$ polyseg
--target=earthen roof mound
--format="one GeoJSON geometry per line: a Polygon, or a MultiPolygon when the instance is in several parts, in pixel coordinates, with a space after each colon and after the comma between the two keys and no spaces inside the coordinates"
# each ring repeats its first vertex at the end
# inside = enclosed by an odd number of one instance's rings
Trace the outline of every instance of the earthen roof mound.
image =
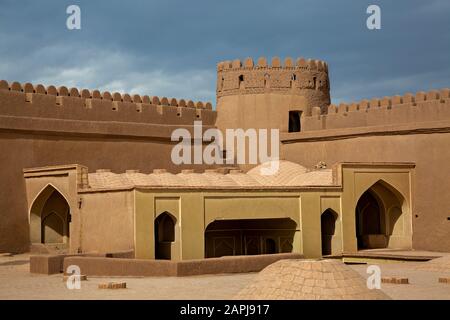
{"type": "Polygon", "coordinates": [[[242,300],[272,300],[277,299],[288,300],[339,300],[343,299],[354,300],[383,300],[391,298],[378,289],[369,289],[364,278],[355,271],[341,261],[335,260],[320,260],[290,259],[288,260],[281,260],[270,265],[261,271],[253,282],[240,291],[235,298],[242,300]]]}

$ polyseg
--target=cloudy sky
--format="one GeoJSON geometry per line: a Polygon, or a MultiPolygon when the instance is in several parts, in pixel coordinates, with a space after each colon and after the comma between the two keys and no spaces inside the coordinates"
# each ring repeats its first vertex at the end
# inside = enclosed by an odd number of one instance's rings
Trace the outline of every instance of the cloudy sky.
{"type": "Polygon", "coordinates": [[[72,86],[84,88],[173,97],[215,102],[215,70],[217,62],[236,58],[285,56],[322,59],[329,63],[332,97],[334,103],[359,99],[450,87],[450,0],[338,0],[228,0],[224,1],[206,0],[129,0],[125,1],[105,0],[68,1],[62,0],[0,0],[0,78],[13,81],[72,86]],[[67,30],[66,25],[66,9],[71,3],[81,7],[81,30],[67,30]],[[371,3],[381,6],[381,30],[368,30],[366,26],[367,8],[371,3]]]}

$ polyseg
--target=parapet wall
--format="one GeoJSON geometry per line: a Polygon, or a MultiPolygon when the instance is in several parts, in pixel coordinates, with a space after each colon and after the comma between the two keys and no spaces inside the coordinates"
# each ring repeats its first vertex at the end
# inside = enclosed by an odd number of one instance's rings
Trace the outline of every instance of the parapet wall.
{"type": "Polygon", "coordinates": [[[93,121],[111,121],[178,125],[183,124],[192,125],[194,120],[201,120],[207,125],[213,125],[215,120],[215,113],[212,109],[212,103],[196,102],[190,100],[144,96],[105,92],[83,89],[49,86],[45,87],[41,84],[35,85],[29,83],[21,84],[17,82],[9,83],[1,79],[0,84],[0,115],[5,116],[13,116],[80,120],[93,121]]]}
{"type": "Polygon", "coordinates": [[[247,58],[243,63],[239,60],[220,62],[217,66],[217,98],[230,95],[274,93],[309,96],[314,93],[319,94],[320,98],[315,106],[322,107],[326,104],[330,104],[329,93],[330,87],[328,73],[328,66],[325,61],[299,58],[295,62],[289,57],[285,59],[283,65],[278,57],[274,57],[269,65],[266,58],[260,57],[255,65],[252,58],[247,58]]]}
{"type": "Polygon", "coordinates": [[[361,101],[348,104],[342,103],[337,106],[333,104],[329,105],[325,113],[319,107],[312,107],[312,116],[307,116],[302,119],[302,131],[307,131],[346,128],[382,126],[389,125],[415,123],[434,121],[441,121],[450,119],[450,89],[447,88],[439,90],[434,90],[427,92],[418,92],[415,94],[408,93],[402,96],[397,95],[392,97],[376,98],[361,101]]]}

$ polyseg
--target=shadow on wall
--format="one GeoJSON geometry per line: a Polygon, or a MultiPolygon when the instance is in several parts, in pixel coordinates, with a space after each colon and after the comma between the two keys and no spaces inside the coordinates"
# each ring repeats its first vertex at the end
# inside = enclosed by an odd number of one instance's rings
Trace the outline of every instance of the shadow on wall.
{"type": "Polygon", "coordinates": [[[293,246],[293,239],[297,226],[294,221],[288,218],[278,218],[276,219],[253,219],[231,220],[218,220],[214,221],[208,225],[205,231],[205,257],[208,258],[225,256],[248,255],[283,253],[288,253],[292,252],[293,246]]]}

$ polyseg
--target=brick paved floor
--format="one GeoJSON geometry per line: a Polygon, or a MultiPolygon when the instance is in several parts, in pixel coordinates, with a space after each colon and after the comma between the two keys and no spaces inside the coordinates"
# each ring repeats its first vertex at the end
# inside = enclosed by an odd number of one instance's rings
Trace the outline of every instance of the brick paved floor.
{"type": "MultiPolygon", "coordinates": [[[[230,299],[235,295],[245,286],[253,280],[256,274],[207,275],[203,276],[187,277],[110,278],[94,277],[88,277],[88,281],[83,281],[81,290],[68,290],[62,280],[62,275],[37,275],[29,273],[29,254],[11,256],[0,253],[0,299],[230,299]],[[98,289],[98,284],[110,281],[127,281],[127,289],[108,290],[104,289],[98,289]]],[[[389,264],[380,264],[383,276],[409,277],[410,285],[382,284],[382,290],[394,299],[450,299],[450,284],[438,283],[439,276],[450,276],[450,273],[438,273],[426,271],[418,271],[413,268],[416,264],[410,263],[393,263],[389,264]]],[[[352,265],[351,267],[363,276],[367,277],[366,271],[367,265],[352,265]]]]}

